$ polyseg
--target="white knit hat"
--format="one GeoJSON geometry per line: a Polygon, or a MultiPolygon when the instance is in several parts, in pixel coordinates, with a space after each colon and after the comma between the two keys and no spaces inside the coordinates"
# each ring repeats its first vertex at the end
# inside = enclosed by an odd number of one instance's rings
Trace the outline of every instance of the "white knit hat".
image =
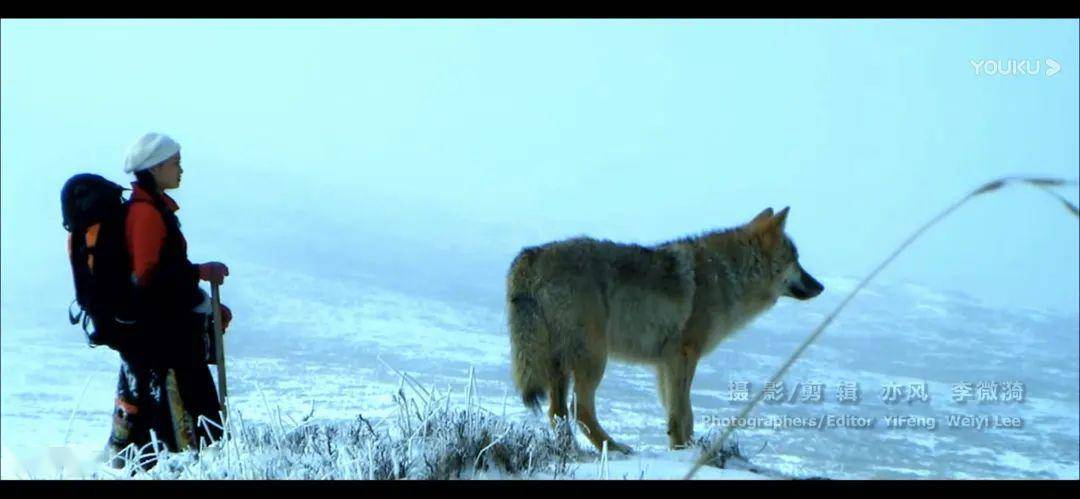
{"type": "Polygon", "coordinates": [[[125,163],[124,172],[132,173],[154,167],[180,152],[180,145],[167,135],[151,132],[143,136],[130,147],[125,163]]]}

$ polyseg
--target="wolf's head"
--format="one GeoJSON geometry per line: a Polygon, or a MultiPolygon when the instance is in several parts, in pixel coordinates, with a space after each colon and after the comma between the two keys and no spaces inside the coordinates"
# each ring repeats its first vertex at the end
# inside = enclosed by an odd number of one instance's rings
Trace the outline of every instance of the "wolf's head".
{"type": "Polygon", "coordinates": [[[784,233],[784,229],[789,208],[785,208],[775,215],[770,207],[756,216],[746,227],[763,257],[763,263],[769,288],[773,297],[786,296],[802,300],[810,299],[820,294],[824,289],[823,285],[806,272],[799,263],[797,249],[789,237],[784,233]]]}

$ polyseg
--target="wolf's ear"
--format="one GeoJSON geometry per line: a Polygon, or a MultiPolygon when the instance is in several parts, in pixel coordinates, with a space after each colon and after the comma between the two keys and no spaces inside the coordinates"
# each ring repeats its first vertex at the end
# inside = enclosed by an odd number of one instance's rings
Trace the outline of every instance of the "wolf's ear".
{"type": "Polygon", "coordinates": [[[751,220],[748,224],[749,227],[756,228],[761,226],[765,222],[773,218],[773,211],[771,207],[765,209],[751,220]]]}
{"type": "Polygon", "coordinates": [[[789,212],[789,207],[785,207],[772,219],[772,223],[781,231],[783,231],[785,227],[786,223],[786,219],[789,212]]]}
{"type": "Polygon", "coordinates": [[[754,230],[760,235],[762,242],[767,249],[775,248],[783,238],[783,234],[787,216],[789,211],[789,207],[785,207],[776,215],[754,225],[754,230]]]}

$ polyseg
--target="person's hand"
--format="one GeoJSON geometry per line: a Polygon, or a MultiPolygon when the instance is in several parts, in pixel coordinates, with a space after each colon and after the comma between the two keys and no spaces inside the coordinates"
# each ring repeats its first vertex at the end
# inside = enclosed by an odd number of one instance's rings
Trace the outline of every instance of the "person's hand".
{"type": "Polygon", "coordinates": [[[222,329],[223,333],[228,327],[231,321],[232,317],[231,311],[228,307],[223,304],[220,305],[221,311],[222,329]]]}
{"type": "Polygon", "coordinates": [[[200,280],[208,281],[214,284],[222,284],[224,277],[229,275],[228,269],[223,263],[217,262],[207,262],[199,265],[199,276],[200,280]]]}

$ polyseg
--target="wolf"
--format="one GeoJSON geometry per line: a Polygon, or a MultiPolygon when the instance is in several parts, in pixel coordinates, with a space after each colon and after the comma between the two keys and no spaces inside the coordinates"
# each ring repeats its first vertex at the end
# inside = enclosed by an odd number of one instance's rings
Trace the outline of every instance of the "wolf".
{"type": "Polygon", "coordinates": [[[773,306],[782,295],[804,301],[819,295],[825,287],[800,266],[796,247],[784,231],[789,207],[776,213],[768,207],[746,224],[648,247],[580,237],[525,248],[514,258],[507,276],[506,302],[511,344],[513,378],[525,405],[537,413],[542,397],[549,399],[548,415],[553,424],[568,415],[567,398],[571,378],[576,401],[576,419],[594,446],[629,454],[632,449],[611,439],[596,419],[595,396],[609,356],[622,361],[655,366],[658,378],[659,398],[667,413],[669,444],[675,449],[687,446],[693,431],[690,388],[698,361],[721,341],[773,306]]]}

